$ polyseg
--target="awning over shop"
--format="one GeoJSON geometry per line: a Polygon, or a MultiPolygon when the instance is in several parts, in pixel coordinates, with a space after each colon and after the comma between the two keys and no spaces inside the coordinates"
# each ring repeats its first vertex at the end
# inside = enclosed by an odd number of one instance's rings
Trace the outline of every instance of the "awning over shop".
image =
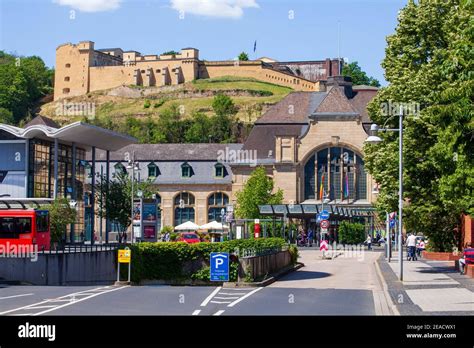
{"type": "MultiPolygon", "coordinates": [[[[306,218],[313,217],[321,212],[321,205],[313,204],[286,204],[281,205],[259,205],[259,210],[261,215],[274,216],[285,216],[289,218],[306,218]]],[[[374,215],[375,209],[371,206],[357,206],[343,205],[329,204],[324,206],[324,210],[328,211],[332,216],[349,218],[354,217],[365,217],[374,215]]]]}

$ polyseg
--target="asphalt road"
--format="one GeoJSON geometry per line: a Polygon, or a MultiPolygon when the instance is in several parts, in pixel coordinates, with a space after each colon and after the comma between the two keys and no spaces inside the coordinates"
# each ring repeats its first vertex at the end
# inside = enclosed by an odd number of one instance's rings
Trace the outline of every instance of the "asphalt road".
{"type": "Polygon", "coordinates": [[[379,253],[369,253],[359,259],[340,257],[333,260],[324,260],[319,257],[318,252],[309,250],[300,252],[305,267],[282,278],[270,286],[263,288],[225,288],[214,286],[208,287],[150,286],[34,286],[0,285],[0,315],[29,315],[33,316],[50,315],[371,315],[380,314],[378,295],[381,291],[376,279],[374,263],[379,253]]]}
{"type": "Polygon", "coordinates": [[[135,287],[57,287],[12,286],[0,289],[0,315],[168,315],[368,315],[375,314],[372,293],[367,290],[324,289],[260,288],[242,288],[198,287],[145,286],[135,287]]]}

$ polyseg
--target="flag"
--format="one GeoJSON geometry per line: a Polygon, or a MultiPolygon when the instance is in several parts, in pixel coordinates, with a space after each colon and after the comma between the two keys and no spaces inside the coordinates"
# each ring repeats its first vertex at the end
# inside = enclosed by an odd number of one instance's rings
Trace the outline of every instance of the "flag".
{"type": "Polygon", "coordinates": [[[255,39],[254,46],[253,52],[254,51],[255,53],[257,45],[257,41],[255,39]]]}
{"type": "Polygon", "coordinates": [[[320,199],[322,202],[323,198],[324,194],[323,195],[324,187],[324,180],[325,172],[323,167],[322,178],[321,176],[320,192],[320,199]]]}
{"type": "Polygon", "coordinates": [[[349,186],[348,173],[346,172],[345,178],[344,193],[344,197],[347,198],[349,197],[349,186]]]}

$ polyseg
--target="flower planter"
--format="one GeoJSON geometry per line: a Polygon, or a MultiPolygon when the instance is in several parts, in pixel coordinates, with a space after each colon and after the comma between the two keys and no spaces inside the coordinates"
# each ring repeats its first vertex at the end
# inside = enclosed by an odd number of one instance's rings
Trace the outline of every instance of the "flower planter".
{"type": "Polygon", "coordinates": [[[422,254],[423,258],[428,260],[445,261],[455,261],[461,258],[461,253],[457,254],[457,255],[452,252],[433,252],[423,251],[422,254]]]}

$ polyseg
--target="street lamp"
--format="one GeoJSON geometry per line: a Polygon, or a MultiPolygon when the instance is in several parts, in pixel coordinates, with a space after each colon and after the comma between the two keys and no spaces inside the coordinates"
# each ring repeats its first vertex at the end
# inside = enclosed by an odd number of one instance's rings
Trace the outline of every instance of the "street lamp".
{"type": "MultiPolygon", "coordinates": [[[[375,134],[379,131],[390,131],[399,132],[399,213],[398,236],[398,240],[399,248],[398,252],[399,262],[399,277],[400,281],[403,281],[403,259],[402,236],[403,226],[402,222],[403,204],[403,108],[401,105],[398,117],[399,117],[399,129],[379,128],[376,124],[372,124],[370,129],[371,135],[367,138],[365,142],[375,144],[379,143],[383,140],[375,134]]],[[[391,117],[384,123],[386,124],[391,117]]]]}
{"type": "Polygon", "coordinates": [[[135,241],[133,227],[134,202],[134,191],[135,171],[136,171],[140,170],[138,161],[135,161],[135,157],[133,152],[132,160],[129,160],[126,168],[131,170],[131,225],[130,223],[131,229],[131,242],[134,243],[135,241]]]}

